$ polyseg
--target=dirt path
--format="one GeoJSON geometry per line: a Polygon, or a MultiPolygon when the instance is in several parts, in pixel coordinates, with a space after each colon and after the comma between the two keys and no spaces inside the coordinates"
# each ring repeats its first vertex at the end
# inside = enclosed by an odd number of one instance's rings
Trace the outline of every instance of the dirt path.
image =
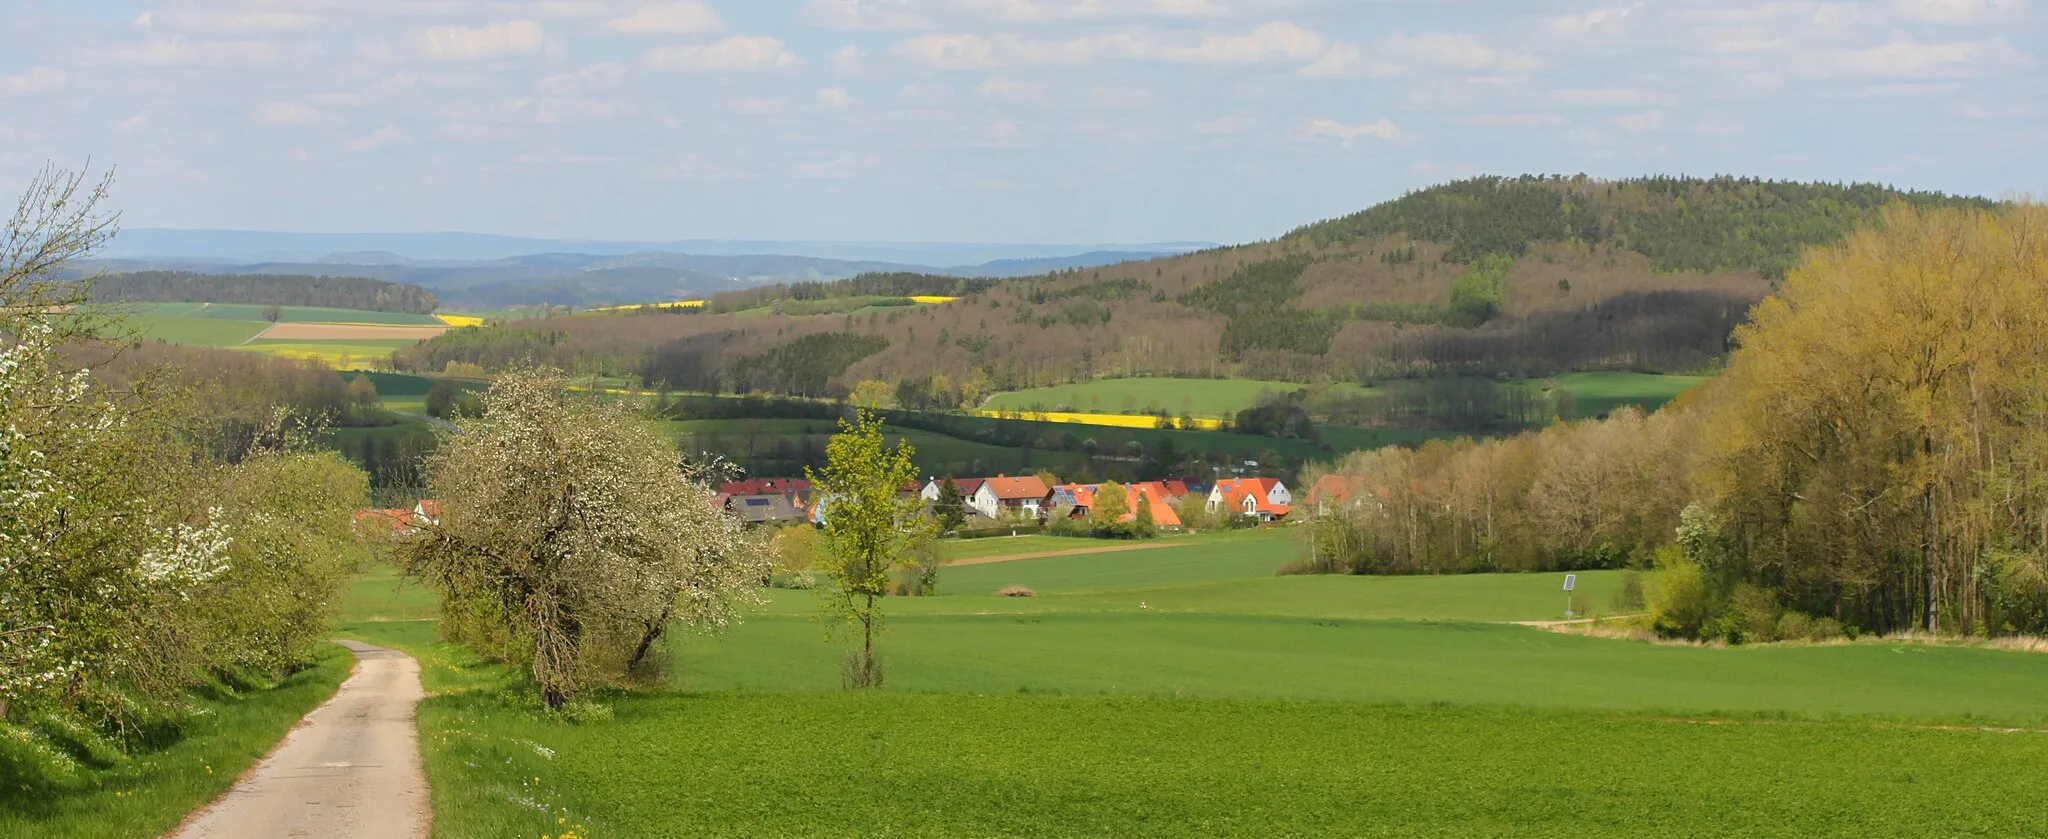
{"type": "Polygon", "coordinates": [[[359,658],[358,665],[333,698],[309,714],[271,755],[243,776],[230,791],[171,835],[174,839],[227,839],[231,837],[310,837],[314,839],[419,839],[427,835],[429,808],[427,788],[421,768],[414,719],[415,706],[422,696],[418,662],[402,653],[357,642],[342,641],[359,658]]]}
{"type": "Polygon", "coordinates": [[[1160,548],[1173,547],[1174,543],[1151,542],[1110,547],[1087,548],[962,559],[948,562],[946,566],[955,567],[997,563],[1030,559],[1122,552],[1160,548]]]}

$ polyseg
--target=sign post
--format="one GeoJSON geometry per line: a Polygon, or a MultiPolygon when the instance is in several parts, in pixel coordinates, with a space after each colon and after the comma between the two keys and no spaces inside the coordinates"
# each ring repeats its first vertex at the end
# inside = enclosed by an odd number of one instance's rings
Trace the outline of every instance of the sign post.
{"type": "Polygon", "coordinates": [[[1568,621],[1574,617],[1572,606],[1572,593],[1575,587],[1576,574],[1567,574],[1563,586],[1563,590],[1567,596],[1567,607],[1565,611],[1565,616],[1568,621]]]}

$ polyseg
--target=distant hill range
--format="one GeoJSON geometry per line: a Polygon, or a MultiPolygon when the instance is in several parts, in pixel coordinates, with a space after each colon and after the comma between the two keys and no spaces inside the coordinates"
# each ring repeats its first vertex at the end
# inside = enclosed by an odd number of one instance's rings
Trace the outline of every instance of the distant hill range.
{"type": "MultiPolygon", "coordinates": [[[[1093,266],[1030,265],[1036,274],[994,283],[903,275],[828,286],[789,284],[787,306],[766,301],[775,288],[732,293],[749,311],[715,298],[705,314],[682,317],[592,317],[504,327],[493,341],[475,335],[436,341],[399,359],[422,370],[458,361],[498,366],[537,357],[580,370],[602,361],[613,372],[680,388],[829,394],[864,379],[901,383],[937,374],[982,393],[1117,376],[1244,377],[1302,382],[1542,375],[1584,370],[1698,371],[1725,354],[1730,331],[1810,247],[1836,242],[1892,205],[1993,207],[1993,201],[1863,184],[1811,184],[1735,178],[1655,177],[1614,181],[1579,176],[1478,177],[1419,191],[1342,218],[1310,224],[1272,241],[1151,259],[1093,266]],[[820,306],[820,297],[948,293],[964,295],[957,303],[865,311],[820,306]]],[[[1481,398],[1449,388],[1430,399],[1481,398]]]]}
{"type": "Polygon", "coordinates": [[[1209,246],[1203,242],[1133,246],[1075,246],[919,243],[691,242],[665,243],[576,242],[460,234],[299,234],[226,231],[140,230],[123,231],[100,259],[83,264],[85,270],[362,277],[427,288],[452,307],[491,308],[543,305],[598,306],[689,298],[767,284],[843,279],[870,273],[925,273],[967,277],[1007,277],[1149,259],[1209,246]],[[933,260],[928,262],[891,261],[904,258],[933,260]]]}

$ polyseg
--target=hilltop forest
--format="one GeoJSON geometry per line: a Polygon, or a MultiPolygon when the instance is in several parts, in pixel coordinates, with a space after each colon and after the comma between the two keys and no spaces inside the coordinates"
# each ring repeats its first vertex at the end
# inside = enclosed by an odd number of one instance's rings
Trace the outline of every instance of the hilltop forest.
{"type": "Polygon", "coordinates": [[[99,276],[91,284],[92,300],[103,303],[136,302],[196,302],[335,308],[415,314],[431,314],[439,304],[435,294],[421,287],[368,278],[271,274],[207,274],[179,271],[142,271],[99,276]]]}
{"type": "Polygon", "coordinates": [[[883,274],[831,287],[778,287],[715,297],[702,309],[548,319],[457,331],[396,356],[399,369],[432,373],[456,362],[495,370],[536,360],[584,375],[629,377],[645,385],[697,391],[842,396],[861,380],[899,381],[939,376],[979,393],[1123,376],[1247,377],[1308,383],[1451,375],[1519,377],[1583,370],[1686,372],[1711,368],[1727,352],[1730,332],[1809,247],[1836,242],[1890,205],[1990,207],[1993,202],[1875,186],[1664,177],[1617,181],[1534,176],[1463,180],[1410,194],[1351,216],[1307,225],[1275,240],[1167,258],[994,282],[883,274]],[[835,308],[789,304],[835,296],[887,298],[936,293],[960,296],[943,305],[908,305],[908,299],[872,300],[835,308]]]}

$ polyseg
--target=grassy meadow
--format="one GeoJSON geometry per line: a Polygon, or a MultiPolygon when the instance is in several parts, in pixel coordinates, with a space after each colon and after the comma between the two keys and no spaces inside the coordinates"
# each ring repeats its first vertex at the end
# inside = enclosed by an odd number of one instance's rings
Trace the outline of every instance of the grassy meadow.
{"type": "Polygon", "coordinates": [[[1547,382],[1552,391],[1561,389],[1571,392],[1578,417],[1592,417],[1606,414],[1624,405],[1630,405],[1653,411],[1684,391],[1707,381],[1709,377],[1621,372],[1584,372],[1564,374],[1541,380],[1530,380],[1526,386],[1542,389],[1547,382]]]}
{"type": "Polygon", "coordinates": [[[245,686],[241,691],[222,685],[191,698],[203,711],[183,724],[182,738],[168,748],[124,758],[111,748],[97,751],[108,759],[95,764],[78,766],[75,784],[61,790],[0,789],[0,838],[128,839],[157,836],[177,825],[187,814],[223,794],[237,776],[267,754],[302,717],[330,697],[352,668],[354,657],[337,645],[324,645],[312,666],[272,686],[245,686]]]}
{"type": "MultiPolygon", "coordinates": [[[[2031,774],[2010,769],[2048,759],[2048,657],[2026,653],[1876,642],[1715,649],[1561,635],[1508,622],[1561,617],[1561,574],[1391,578],[1274,576],[1296,549],[1286,530],[1181,536],[1156,548],[993,562],[945,569],[939,596],[888,601],[887,687],[861,695],[839,690],[840,644],[826,643],[813,593],[781,590],[725,636],[674,643],[664,687],[606,691],[565,720],[545,715],[514,673],[433,638],[432,598],[383,571],[357,583],[342,633],[419,654],[431,696],[419,714],[439,836],[984,836],[1252,836],[2033,835],[2048,829],[2048,809],[2031,806],[2031,774]],[[1033,586],[1035,598],[993,597],[1010,583],[1033,586]]],[[[948,543],[952,557],[972,560],[1104,545],[1086,540],[1022,537],[948,543]]],[[[1620,572],[1588,572],[1579,579],[1597,609],[1619,584],[1620,572]]]]}

